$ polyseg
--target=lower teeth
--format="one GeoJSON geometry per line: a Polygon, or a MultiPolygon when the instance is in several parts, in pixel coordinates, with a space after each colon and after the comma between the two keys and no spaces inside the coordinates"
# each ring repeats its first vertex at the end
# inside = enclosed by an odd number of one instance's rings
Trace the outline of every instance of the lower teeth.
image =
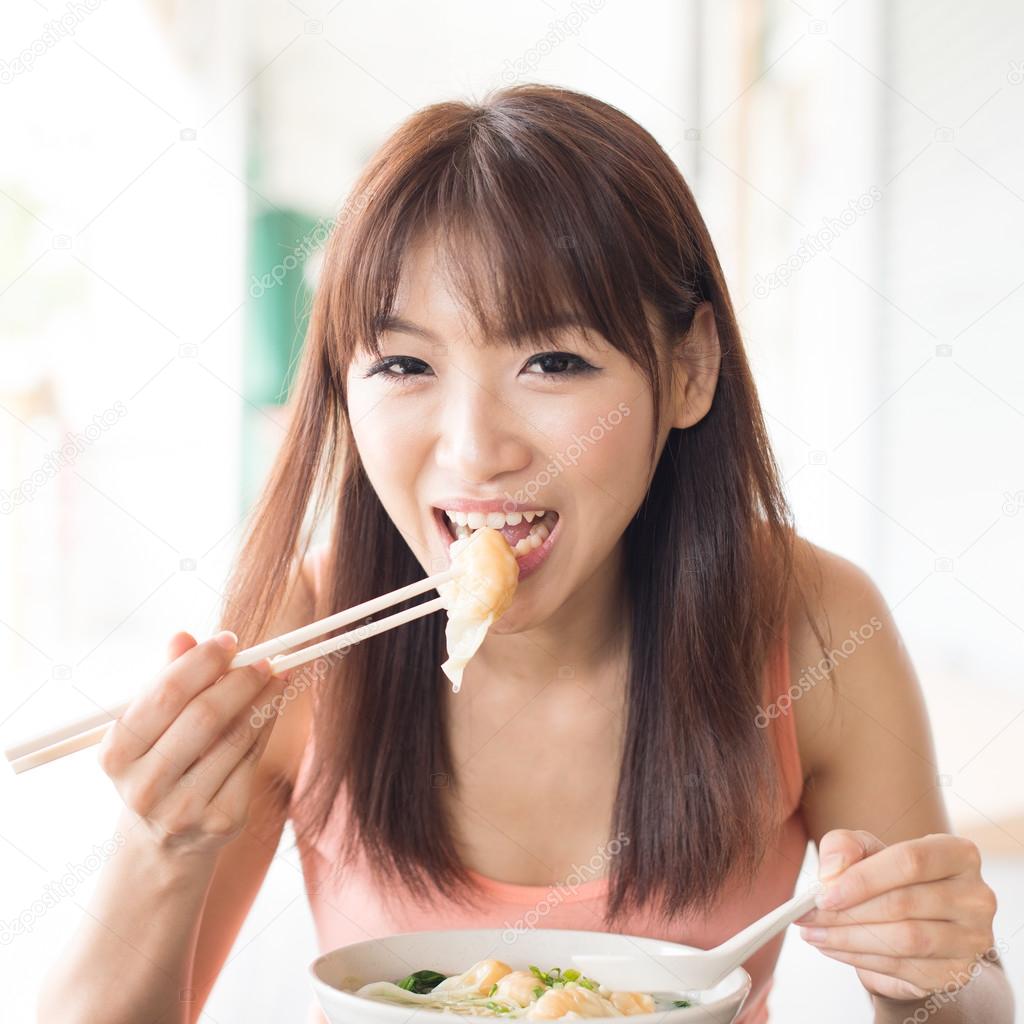
{"type": "MultiPolygon", "coordinates": [[[[532,526],[527,536],[517,542],[512,549],[517,558],[523,556],[541,545],[551,533],[546,524],[539,522],[532,526]]],[[[467,526],[455,524],[454,528],[456,533],[456,539],[463,539],[469,537],[474,531],[467,526]]]]}

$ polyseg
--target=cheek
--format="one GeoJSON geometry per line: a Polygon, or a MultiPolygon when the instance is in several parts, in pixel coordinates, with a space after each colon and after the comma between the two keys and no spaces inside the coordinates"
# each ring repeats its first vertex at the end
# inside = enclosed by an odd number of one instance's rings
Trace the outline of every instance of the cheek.
{"type": "Polygon", "coordinates": [[[417,476],[422,466],[422,454],[417,447],[417,441],[421,434],[406,428],[391,415],[386,403],[360,393],[357,387],[350,395],[349,408],[352,433],[359,458],[370,482],[389,515],[400,528],[416,515],[415,500],[417,476]]]}
{"type": "Polygon", "coordinates": [[[414,437],[394,433],[380,425],[366,421],[353,426],[353,434],[359,456],[370,480],[381,495],[393,491],[404,491],[409,494],[408,486],[411,478],[415,477],[417,456],[414,437]]]}
{"type": "Polygon", "coordinates": [[[620,511],[628,519],[643,498],[648,478],[648,454],[653,434],[653,414],[648,407],[621,402],[608,404],[585,415],[577,415],[559,431],[562,439],[562,458],[573,486],[585,490],[588,503],[593,501],[602,514],[617,519],[620,511]]]}

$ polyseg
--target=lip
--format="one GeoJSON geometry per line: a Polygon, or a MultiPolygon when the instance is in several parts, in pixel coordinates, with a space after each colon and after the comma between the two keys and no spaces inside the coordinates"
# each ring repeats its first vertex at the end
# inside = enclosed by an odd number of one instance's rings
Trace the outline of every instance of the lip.
{"type": "Polygon", "coordinates": [[[430,502],[435,509],[469,512],[499,512],[508,513],[528,511],[554,511],[535,504],[520,503],[507,499],[500,498],[488,499],[475,499],[451,497],[438,499],[430,502]]]}
{"type": "MultiPolygon", "coordinates": [[[[515,559],[519,568],[519,583],[536,572],[547,559],[560,533],[563,517],[559,515],[554,527],[541,545],[524,555],[515,559]]],[[[447,549],[454,541],[448,529],[444,508],[455,511],[515,511],[521,509],[532,510],[538,506],[519,505],[517,509],[503,509],[500,503],[490,503],[490,508],[479,507],[480,503],[471,502],[467,502],[471,507],[462,507],[458,504],[447,504],[442,507],[433,507],[433,517],[447,549]]]]}

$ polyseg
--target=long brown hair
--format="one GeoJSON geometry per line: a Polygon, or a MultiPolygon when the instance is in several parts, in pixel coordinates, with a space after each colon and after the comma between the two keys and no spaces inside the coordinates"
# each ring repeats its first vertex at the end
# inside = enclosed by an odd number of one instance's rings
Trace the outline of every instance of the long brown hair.
{"type": "MultiPolygon", "coordinates": [[[[648,379],[659,419],[664,413],[664,370],[673,346],[683,344],[699,303],[711,303],[721,344],[721,372],[710,410],[694,427],[670,430],[645,500],[624,534],[629,609],[632,619],[625,735],[613,828],[630,838],[611,863],[607,919],[646,904],[666,915],[711,908],[726,878],[753,881],[779,820],[780,793],[767,730],[755,727],[768,653],[782,634],[793,561],[791,519],[719,261],[690,189],[655,139],[616,107],[555,86],[528,85],[499,90],[478,104],[447,101],[416,112],[388,139],[363,172],[328,241],[301,362],[291,422],[230,584],[223,622],[248,643],[264,635],[309,544],[310,525],[332,509],[329,580],[319,613],[345,608],[423,577],[423,569],[381,505],[359,461],[347,412],[344,374],[356,350],[378,352],[379,325],[392,311],[404,253],[420,231],[431,229],[461,295],[490,339],[541,331],[566,305],[636,363],[648,379]],[[483,246],[487,265],[468,257],[483,246]]],[[[340,792],[348,814],[339,863],[363,851],[384,886],[399,882],[416,896],[472,899],[473,880],[458,852],[437,777],[458,788],[443,713],[444,618],[435,614],[360,644],[336,661],[314,687],[314,770],[302,798],[301,833],[321,837],[340,792]]]]}

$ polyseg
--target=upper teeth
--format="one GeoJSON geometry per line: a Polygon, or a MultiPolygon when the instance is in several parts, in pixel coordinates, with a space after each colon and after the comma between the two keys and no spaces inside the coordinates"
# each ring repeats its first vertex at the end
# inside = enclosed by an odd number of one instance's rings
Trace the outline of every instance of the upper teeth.
{"type": "Polygon", "coordinates": [[[524,517],[528,523],[543,517],[546,510],[535,510],[509,513],[493,512],[484,513],[455,511],[445,509],[445,514],[453,523],[474,530],[486,527],[494,529],[500,529],[506,525],[514,526],[520,523],[524,517]]]}

